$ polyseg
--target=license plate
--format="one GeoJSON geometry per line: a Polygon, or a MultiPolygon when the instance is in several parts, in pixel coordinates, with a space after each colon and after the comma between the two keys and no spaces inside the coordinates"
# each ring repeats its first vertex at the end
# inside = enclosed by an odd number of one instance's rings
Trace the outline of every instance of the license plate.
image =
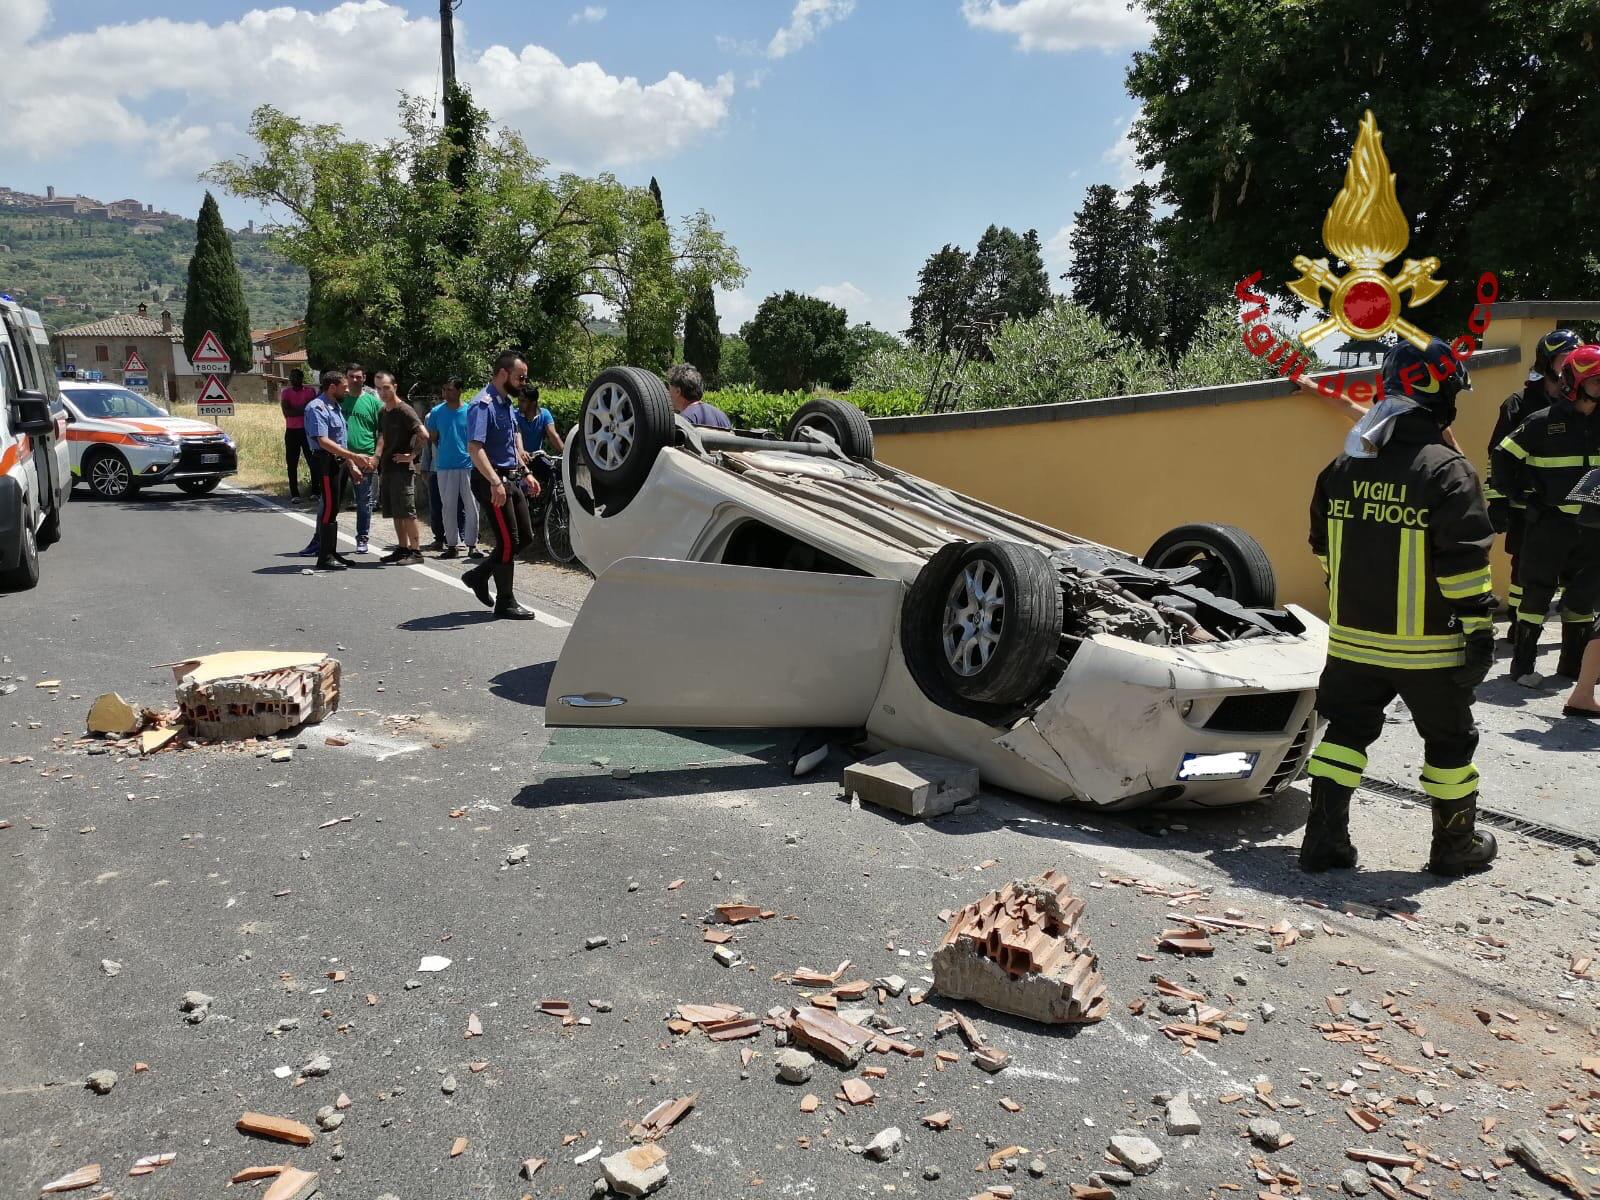
{"type": "Polygon", "coordinates": [[[210,464],[219,463],[221,458],[220,454],[203,454],[201,457],[202,464],[210,464]]]}
{"type": "Polygon", "coordinates": [[[1216,754],[1188,753],[1184,755],[1176,778],[1180,781],[1218,781],[1248,778],[1255,770],[1259,757],[1259,753],[1239,751],[1216,754]]]}

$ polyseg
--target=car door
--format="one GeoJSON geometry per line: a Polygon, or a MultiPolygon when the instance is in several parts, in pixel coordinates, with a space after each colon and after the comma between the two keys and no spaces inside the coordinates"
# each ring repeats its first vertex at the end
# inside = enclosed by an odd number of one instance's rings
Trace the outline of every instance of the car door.
{"type": "MultiPolygon", "coordinates": [[[[53,372],[48,365],[48,337],[36,313],[24,309],[6,308],[4,314],[15,353],[15,364],[21,389],[43,395],[53,413],[60,396],[53,372]]],[[[34,439],[35,468],[39,478],[41,507],[48,511],[56,511],[67,489],[66,484],[70,472],[60,438],[53,432],[47,436],[34,439]]]]}
{"type": "Polygon", "coordinates": [[[609,566],[595,582],[564,645],[549,690],[545,722],[552,726],[682,727],[703,728],[854,727],[864,725],[882,684],[904,586],[897,580],[662,559],[624,558],[609,566]]]}

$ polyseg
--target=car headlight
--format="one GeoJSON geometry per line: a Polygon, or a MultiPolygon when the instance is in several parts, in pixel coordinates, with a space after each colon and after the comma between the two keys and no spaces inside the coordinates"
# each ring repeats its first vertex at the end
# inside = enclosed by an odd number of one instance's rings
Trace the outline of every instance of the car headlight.
{"type": "Polygon", "coordinates": [[[134,443],[159,448],[176,448],[177,444],[176,439],[164,434],[148,434],[137,433],[128,435],[134,443]]]}
{"type": "Polygon", "coordinates": [[[1181,717],[1186,720],[1191,716],[1194,708],[1194,700],[1190,699],[1185,701],[1181,704],[1179,709],[1181,717]]]}

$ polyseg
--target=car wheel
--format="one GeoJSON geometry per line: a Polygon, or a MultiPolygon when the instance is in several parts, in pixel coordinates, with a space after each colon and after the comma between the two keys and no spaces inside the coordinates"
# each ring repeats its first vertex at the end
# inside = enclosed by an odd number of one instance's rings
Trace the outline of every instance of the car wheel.
{"type": "Polygon", "coordinates": [[[902,620],[903,649],[921,683],[931,672],[939,687],[963,701],[995,705],[1017,705],[1035,696],[1053,669],[1061,635],[1063,607],[1060,583],[1048,558],[1037,549],[1013,543],[986,541],[944,546],[922,570],[907,593],[902,620]]]}
{"type": "Polygon", "coordinates": [[[16,566],[0,572],[0,591],[22,591],[34,588],[40,579],[38,547],[33,526],[32,515],[24,509],[21,515],[22,520],[20,553],[16,566]]]}
{"type": "Polygon", "coordinates": [[[178,480],[176,485],[187,494],[197,496],[209,494],[217,488],[220,482],[220,477],[211,477],[212,478],[178,480]]]}
{"type": "Polygon", "coordinates": [[[1256,539],[1238,527],[1220,524],[1191,524],[1173,529],[1156,540],[1144,557],[1144,565],[1153,569],[1170,570],[1193,566],[1200,567],[1200,574],[1189,582],[1247,608],[1272,608],[1276,606],[1276,583],[1274,570],[1265,551],[1256,539]]]}
{"type": "Polygon", "coordinates": [[[609,511],[615,511],[632,497],[644,481],[661,450],[671,443],[674,413],[664,382],[651,372],[629,367],[612,367],[600,373],[587,389],[580,409],[579,424],[580,446],[594,480],[605,493],[609,511]]]}
{"type": "Polygon", "coordinates": [[[84,473],[91,491],[97,498],[112,500],[127,498],[135,489],[131,470],[126,460],[116,451],[104,451],[92,458],[84,467],[84,473]]]}
{"type": "Polygon", "coordinates": [[[552,560],[563,565],[569,565],[577,558],[571,539],[570,511],[564,495],[556,495],[546,507],[543,518],[543,533],[546,550],[552,560]]]}
{"type": "Polygon", "coordinates": [[[871,461],[875,454],[874,434],[867,418],[857,406],[846,401],[828,397],[818,397],[803,404],[790,419],[786,427],[786,439],[794,442],[800,429],[813,428],[825,433],[835,441],[846,456],[855,459],[871,461]]]}

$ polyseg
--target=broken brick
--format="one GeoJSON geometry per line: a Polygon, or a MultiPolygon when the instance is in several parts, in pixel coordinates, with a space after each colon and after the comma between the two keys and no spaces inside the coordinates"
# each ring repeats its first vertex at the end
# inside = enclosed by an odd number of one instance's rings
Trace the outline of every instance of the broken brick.
{"type": "Polygon", "coordinates": [[[315,1142],[315,1135],[308,1126],[290,1119],[252,1112],[246,1112],[236,1121],[236,1128],[242,1133],[301,1146],[306,1146],[315,1142]]]}

